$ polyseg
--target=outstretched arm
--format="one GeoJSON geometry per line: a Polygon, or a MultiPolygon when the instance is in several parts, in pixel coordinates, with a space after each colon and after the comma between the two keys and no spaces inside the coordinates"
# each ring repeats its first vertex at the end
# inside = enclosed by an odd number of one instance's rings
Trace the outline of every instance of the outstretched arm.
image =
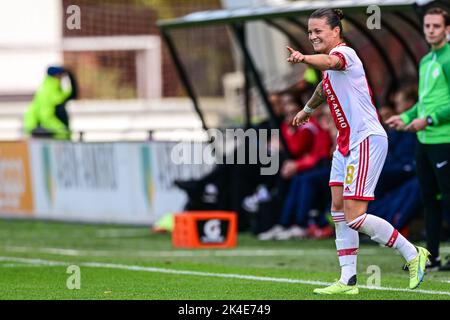
{"type": "Polygon", "coordinates": [[[293,63],[304,63],[310,65],[314,68],[318,69],[322,71],[329,70],[342,70],[345,64],[341,57],[334,55],[319,54],[309,55],[304,55],[298,51],[296,51],[290,47],[286,47],[291,54],[287,61],[293,63]]]}

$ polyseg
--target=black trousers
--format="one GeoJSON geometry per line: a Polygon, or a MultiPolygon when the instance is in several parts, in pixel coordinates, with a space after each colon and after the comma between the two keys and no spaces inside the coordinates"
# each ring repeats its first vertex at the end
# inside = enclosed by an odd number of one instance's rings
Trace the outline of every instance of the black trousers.
{"type": "Polygon", "coordinates": [[[442,220],[442,212],[444,207],[448,212],[450,209],[450,144],[424,144],[418,143],[416,149],[416,162],[417,174],[419,181],[421,190],[421,194],[424,205],[427,248],[430,251],[432,258],[439,258],[439,248],[442,220]]]}

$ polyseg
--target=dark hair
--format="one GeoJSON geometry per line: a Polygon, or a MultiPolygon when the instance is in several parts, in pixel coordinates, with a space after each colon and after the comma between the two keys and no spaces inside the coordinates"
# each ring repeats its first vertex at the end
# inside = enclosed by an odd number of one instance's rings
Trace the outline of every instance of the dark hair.
{"type": "Polygon", "coordinates": [[[434,14],[438,15],[442,15],[444,19],[445,25],[445,26],[449,26],[450,24],[450,17],[447,11],[439,7],[431,7],[433,8],[429,8],[426,12],[425,15],[434,14]]]}
{"type": "Polygon", "coordinates": [[[322,8],[324,9],[319,9],[315,11],[311,14],[310,19],[313,18],[326,18],[328,26],[329,25],[333,30],[336,26],[340,28],[340,37],[343,38],[343,29],[341,21],[344,17],[344,12],[340,9],[336,9],[322,8]]]}
{"type": "Polygon", "coordinates": [[[418,90],[416,85],[404,85],[406,86],[401,87],[398,92],[399,93],[403,94],[404,99],[407,100],[415,102],[418,100],[418,90]]]}

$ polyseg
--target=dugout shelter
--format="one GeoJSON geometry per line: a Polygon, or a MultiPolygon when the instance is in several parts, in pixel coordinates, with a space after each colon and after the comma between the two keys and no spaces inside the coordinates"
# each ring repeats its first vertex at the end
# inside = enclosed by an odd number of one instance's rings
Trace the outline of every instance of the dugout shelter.
{"type": "Polygon", "coordinates": [[[405,81],[418,82],[418,64],[421,58],[429,49],[422,32],[422,19],[425,12],[430,6],[439,6],[450,11],[450,1],[404,0],[344,0],[322,1],[297,1],[269,6],[259,6],[197,12],[176,19],[157,21],[160,32],[178,73],[182,86],[189,97],[205,129],[231,125],[228,119],[233,119],[232,125],[238,125],[249,128],[259,109],[252,104],[252,95],[256,96],[261,109],[270,120],[271,127],[276,128],[280,126],[268,97],[269,92],[280,90],[280,86],[288,87],[294,85],[304,72],[304,68],[293,67],[286,63],[287,53],[285,46],[289,45],[307,54],[312,54],[312,47],[308,41],[307,24],[309,15],[318,8],[340,8],[344,10],[345,17],[343,23],[345,40],[358,54],[364,64],[369,83],[373,91],[375,104],[379,107],[388,102],[391,94],[405,81]],[[225,92],[223,77],[225,73],[236,75],[236,69],[241,73],[240,89],[240,110],[238,115],[226,117],[228,104],[210,107],[203,97],[225,92]],[[205,115],[210,110],[215,111],[225,116],[214,122],[205,115]],[[374,17],[379,8],[379,18],[377,22],[374,17]],[[200,38],[202,34],[209,34],[209,37],[200,38]],[[223,43],[217,47],[216,42],[223,43]]]}

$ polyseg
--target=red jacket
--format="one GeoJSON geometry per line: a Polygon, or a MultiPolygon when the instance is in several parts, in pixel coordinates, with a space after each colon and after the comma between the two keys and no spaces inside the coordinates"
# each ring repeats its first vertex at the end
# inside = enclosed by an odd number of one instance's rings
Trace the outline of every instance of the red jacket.
{"type": "Polygon", "coordinates": [[[282,122],[281,127],[281,133],[286,141],[287,147],[290,152],[295,159],[299,158],[310,152],[313,144],[314,135],[313,132],[304,126],[298,127],[291,127],[287,122],[282,122]]]}
{"type": "Polygon", "coordinates": [[[313,116],[308,123],[298,128],[293,134],[291,130],[288,130],[288,124],[284,123],[282,124],[281,129],[283,135],[286,140],[288,147],[295,159],[298,172],[302,172],[310,169],[317,165],[322,159],[330,159],[331,149],[333,142],[328,131],[321,128],[313,116]]]}

